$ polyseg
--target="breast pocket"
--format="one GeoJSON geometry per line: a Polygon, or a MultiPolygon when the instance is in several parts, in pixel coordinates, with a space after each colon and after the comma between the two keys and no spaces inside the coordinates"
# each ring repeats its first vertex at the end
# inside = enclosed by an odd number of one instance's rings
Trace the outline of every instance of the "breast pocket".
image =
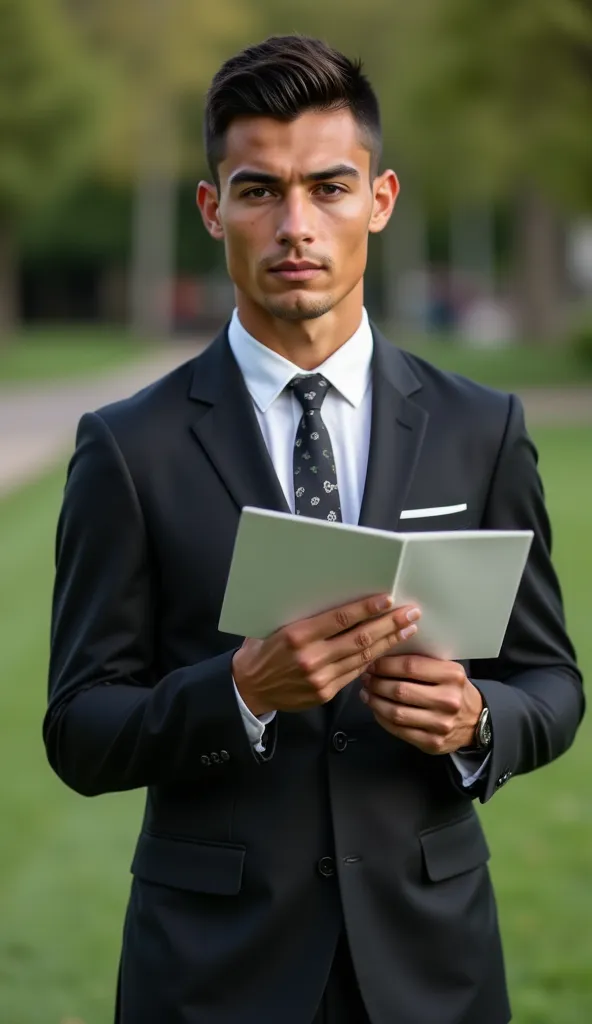
{"type": "Polygon", "coordinates": [[[475,528],[475,523],[467,503],[458,503],[446,505],[413,507],[405,509],[401,512],[398,529],[402,532],[437,531],[437,532],[464,529],[475,528]]]}

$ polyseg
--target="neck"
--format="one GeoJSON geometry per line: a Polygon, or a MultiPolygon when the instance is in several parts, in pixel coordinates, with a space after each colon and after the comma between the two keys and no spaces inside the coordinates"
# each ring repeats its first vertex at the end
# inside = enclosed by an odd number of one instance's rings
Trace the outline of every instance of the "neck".
{"type": "Polygon", "coordinates": [[[261,343],[304,370],[314,370],[351,338],[361,324],[363,312],[363,292],[360,286],[332,309],[321,317],[296,321],[286,320],[276,317],[240,292],[236,293],[236,305],[240,321],[245,330],[261,343]]]}

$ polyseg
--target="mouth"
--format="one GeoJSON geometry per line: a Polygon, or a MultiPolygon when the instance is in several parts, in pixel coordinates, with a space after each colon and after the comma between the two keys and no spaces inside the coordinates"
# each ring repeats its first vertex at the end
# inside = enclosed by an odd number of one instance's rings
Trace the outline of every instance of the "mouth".
{"type": "Polygon", "coordinates": [[[323,272],[323,267],[308,261],[283,261],[270,268],[269,272],[275,276],[288,281],[302,281],[311,280],[323,272]]]}

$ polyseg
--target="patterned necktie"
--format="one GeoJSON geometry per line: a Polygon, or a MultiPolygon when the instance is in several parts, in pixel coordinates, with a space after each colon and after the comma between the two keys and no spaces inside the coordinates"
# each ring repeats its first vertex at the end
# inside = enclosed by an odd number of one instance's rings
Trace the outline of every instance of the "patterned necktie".
{"type": "Polygon", "coordinates": [[[295,443],[293,461],[295,504],[295,514],[336,522],[342,521],[339,493],[333,452],[329,434],[321,415],[321,405],[331,385],[321,374],[294,377],[289,384],[302,406],[303,414],[298,427],[295,443]]]}

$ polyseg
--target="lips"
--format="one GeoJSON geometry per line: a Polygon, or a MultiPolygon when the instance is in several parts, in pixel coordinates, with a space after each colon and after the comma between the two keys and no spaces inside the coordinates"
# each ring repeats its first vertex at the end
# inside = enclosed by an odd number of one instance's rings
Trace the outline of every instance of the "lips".
{"type": "Polygon", "coordinates": [[[314,271],[322,269],[319,265],[306,261],[299,262],[291,261],[283,261],[270,268],[272,272],[299,272],[313,270],[314,271]]]}
{"type": "Polygon", "coordinates": [[[323,272],[323,267],[310,261],[298,261],[284,260],[270,268],[270,273],[284,282],[301,283],[314,280],[323,272]]]}

